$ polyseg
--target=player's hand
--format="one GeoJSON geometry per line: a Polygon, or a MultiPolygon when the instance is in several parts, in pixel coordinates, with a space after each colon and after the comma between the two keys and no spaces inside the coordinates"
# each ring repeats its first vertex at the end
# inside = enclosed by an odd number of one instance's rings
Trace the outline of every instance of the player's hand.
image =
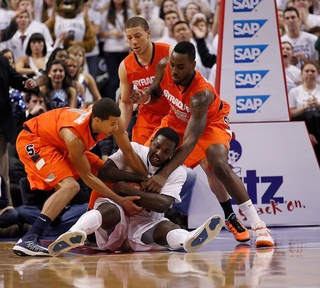
{"type": "Polygon", "coordinates": [[[162,188],[165,184],[167,180],[167,178],[159,174],[153,176],[146,181],[141,183],[142,185],[143,190],[152,192],[156,193],[160,193],[162,188]]]}
{"type": "Polygon", "coordinates": [[[124,208],[126,215],[131,216],[135,215],[141,212],[144,208],[142,207],[137,206],[133,201],[138,200],[141,198],[138,196],[125,196],[127,197],[123,197],[122,201],[119,204],[124,208]]]}
{"type": "Polygon", "coordinates": [[[138,89],[134,89],[130,97],[131,102],[134,103],[139,104],[143,104],[149,99],[150,95],[143,90],[138,89]]]}

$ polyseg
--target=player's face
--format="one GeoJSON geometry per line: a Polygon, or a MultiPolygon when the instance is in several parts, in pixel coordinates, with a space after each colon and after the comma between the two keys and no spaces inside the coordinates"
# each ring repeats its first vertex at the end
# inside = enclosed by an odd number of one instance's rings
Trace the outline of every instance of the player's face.
{"type": "Polygon", "coordinates": [[[186,54],[182,54],[176,53],[173,51],[171,55],[170,61],[170,65],[171,75],[173,79],[174,83],[182,86],[186,85],[190,82],[189,81],[193,75],[195,66],[195,61],[191,62],[188,59],[188,55],[186,54]]]}
{"type": "Polygon", "coordinates": [[[156,167],[160,167],[161,166],[168,160],[172,157],[176,149],[175,147],[175,143],[173,141],[169,140],[162,135],[159,135],[151,141],[150,146],[148,157],[150,164],[156,167]]]}
{"type": "Polygon", "coordinates": [[[145,51],[149,42],[150,42],[150,30],[146,31],[141,27],[135,27],[133,28],[129,28],[125,30],[126,37],[129,45],[133,51],[137,54],[143,54],[145,51]]]}
{"type": "Polygon", "coordinates": [[[99,119],[101,118],[96,117],[93,119],[94,123],[93,128],[93,132],[98,133],[102,133],[106,135],[106,136],[110,136],[111,135],[118,130],[119,126],[118,126],[120,119],[120,117],[118,117],[110,116],[109,119],[105,120],[99,119]]]}

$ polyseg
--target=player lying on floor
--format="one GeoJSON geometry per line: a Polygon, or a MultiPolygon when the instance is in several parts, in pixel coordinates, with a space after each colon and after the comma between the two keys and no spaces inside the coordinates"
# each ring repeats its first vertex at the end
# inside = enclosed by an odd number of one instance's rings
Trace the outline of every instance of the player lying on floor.
{"type": "MultiPolygon", "coordinates": [[[[176,201],[181,201],[179,195],[182,186],[186,179],[186,171],[180,166],[171,173],[160,193],[147,192],[143,190],[143,185],[147,177],[126,170],[127,166],[122,150],[118,151],[109,157],[99,172],[99,178],[106,182],[114,182],[112,190],[124,196],[130,196],[135,195],[141,198],[135,202],[141,207],[141,212],[133,216],[127,217],[122,207],[115,202],[93,191],[91,196],[94,201],[93,209],[85,213],[70,230],[59,237],[48,248],[50,255],[57,256],[73,248],[84,244],[87,235],[95,232],[98,248],[103,250],[116,251],[144,251],[170,249],[183,249],[187,252],[194,252],[217,236],[221,229],[223,222],[221,216],[217,215],[212,216],[197,229],[190,232],[181,228],[164,217],[164,212],[176,201]],[[128,182],[137,182],[138,189],[128,182]]],[[[180,141],[178,134],[171,128],[166,127],[158,130],[150,144],[151,148],[132,142],[132,147],[140,157],[151,175],[157,173],[170,159],[176,151],[180,141]]]]}

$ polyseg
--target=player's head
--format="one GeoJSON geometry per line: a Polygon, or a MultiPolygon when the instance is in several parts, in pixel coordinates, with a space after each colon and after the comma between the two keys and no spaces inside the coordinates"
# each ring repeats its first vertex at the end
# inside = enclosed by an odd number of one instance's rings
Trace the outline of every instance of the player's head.
{"type": "Polygon", "coordinates": [[[135,16],[131,18],[125,23],[125,33],[128,43],[131,48],[135,53],[139,54],[143,53],[146,49],[148,44],[150,43],[151,44],[150,40],[151,30],[150,30],[148,22],[143,18],[138,16],[135,16]]]}
{"type": "Polygon", "coordinates": [[[159,167],[166,163],[174,154],[180,142],[180,138],[177,132],[171,128],[167,127],[163,127],[158,130],[154,137],[151,141],[150,146],[148,157],[150,164],[156,167],[159,167]]]}
{"type": "Polygon", "coordinates": [[[193,76],[195,72],[196,61],[195,60],[195,48],[193,44],[187,41],[182,41],[175,46],[172,52],[170,59],[170,65],[171,73],[174,83],[183,86],[187,85],[193,76]]]}
{"type": "Polygon", "coordinates": [[[92,127],[93,133],[103,133],[108,136],[117,130],[118,130],[118,124],[120,120],[121,111],[119,107],[115,101],[109,98],[102,98],[94,103],[92,107],[92,127]]]}

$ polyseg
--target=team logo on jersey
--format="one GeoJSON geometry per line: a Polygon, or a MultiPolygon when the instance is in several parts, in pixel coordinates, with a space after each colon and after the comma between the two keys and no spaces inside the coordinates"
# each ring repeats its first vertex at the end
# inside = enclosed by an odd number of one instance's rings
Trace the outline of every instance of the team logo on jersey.
{"type": "Polygon", "coordinates": [[[235,87],[238,88],[254,88],[265,76],[269,71],[270,70],[253,70],[249,71],[235,71],[235,87]]]}
{"type": "Polygon", "coordinates": [[[268,46],[269,45],[237,45],[235,46],[234,47],[234,63],[252,63],[256,61],[257,59],[264,51],[268,46]]]}
{"type": "Polygon", "coordinates": [[[258,5],[258,4],[262,2],[264,0],[233,0],[233,12],[250,12],[254,10],[258,5]]]}
{"type": "Polygon", "coordinates": [[[233,23],[233,34],[234,38],[251,38],[256,35],[256,34],[263,26],[267,21],[266,19],[258,19],[256,20],[234,20],[233,23]]]}
{"type": "Polygon", "coordinates": [[[271,95],[255,95],[251,96],[236,96],[236,112],[239,114],[250,114],[254,113],[259,110],[266,101],[270,96],[271,95]]]}

